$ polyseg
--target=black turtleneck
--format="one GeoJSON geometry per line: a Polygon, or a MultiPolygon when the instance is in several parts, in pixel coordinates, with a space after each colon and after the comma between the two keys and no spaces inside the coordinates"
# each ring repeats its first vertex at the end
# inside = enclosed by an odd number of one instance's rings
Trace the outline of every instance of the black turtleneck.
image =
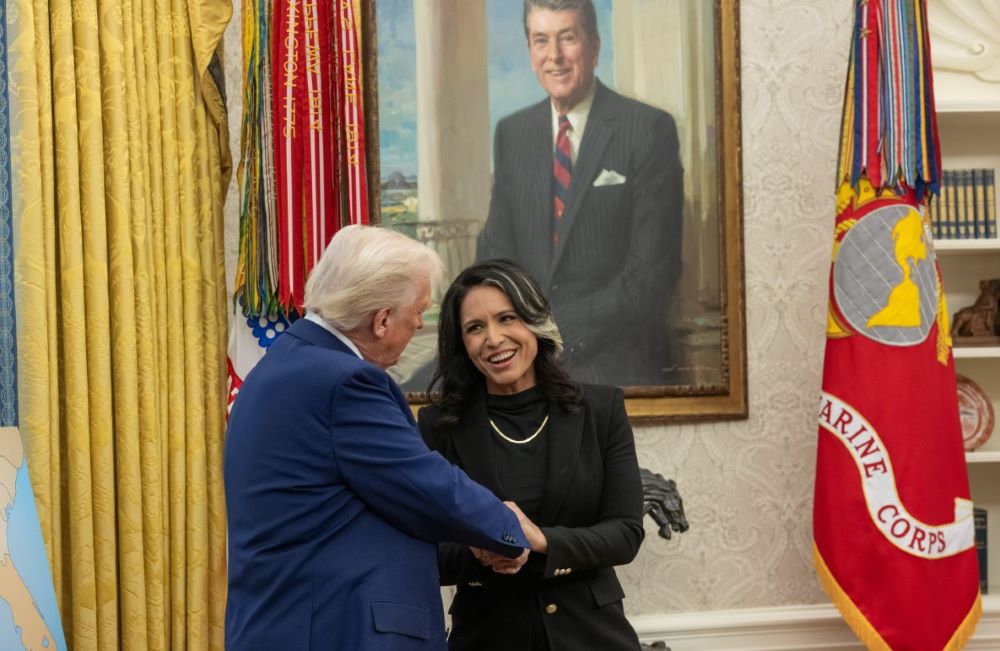
{"type": "Polygon", "coordinates": [[[548,404],[540,388],[536,386],[516,394],[500,395],[488,394],[487,399],[488,415],[497,428],[509,439],[524,443],[512,443],[490,428],[498,477],[506,493],[505,497],[517,503],[527,516],[533,520],[537,518],[541,509],[545,481],[547,441],[550,429],[548,424],[535,436],[531,439],[549,412],[548,404]]]}

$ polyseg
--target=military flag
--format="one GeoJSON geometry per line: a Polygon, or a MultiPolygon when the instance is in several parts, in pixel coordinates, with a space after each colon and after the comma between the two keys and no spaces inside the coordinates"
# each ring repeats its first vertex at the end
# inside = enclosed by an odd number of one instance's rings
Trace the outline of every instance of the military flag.
{"type": "Polygon", "coordinates": [[[279,333],[300,315],[305,279],[335,233],[344,224],[368,223],[360,12],[360,0],[244,0],[242,5],[244,66],[242,131],[238,183],[241,194],[240,242],[230,328],[229,358],[230,406],[245,376],[279,333]]]}
{"type": "Polygon", "coordinates": [[[926,196],[939,190],[940,166],[925,0],[857,0],[843,114],[827,331],[819,423],[814,510],[814,562],[819,580],[854,632],[871,649],[959,649],[972,636],[981,611],[972,511],[963,447],[947,309],[926,210],[926,196]]]}

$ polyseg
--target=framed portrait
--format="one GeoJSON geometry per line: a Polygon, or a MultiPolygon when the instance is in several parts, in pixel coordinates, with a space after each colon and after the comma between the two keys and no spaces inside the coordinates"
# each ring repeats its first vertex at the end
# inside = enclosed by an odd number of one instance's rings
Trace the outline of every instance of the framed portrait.
{"type": "MultiPolygon", "coordinates": [[[[583,24],[567,31],[564,12],[534,9],[525,17],[519,0],[363,0],[366,125],[372,219],[422,241],[440,253],[450,279],[471,263],[491,257],[511,258],[534,276],[549,299],[565,345],[563,359],[575,380],[624,386],[628,413],[634,422],[670,422],[747,417],[743,259],[738,0],[592,0],[591,19],[569,12],[583,24]]],[[[437,314],[433,305],[393,374],[413,403],[423,403],[436,360],[437,314]]]]}

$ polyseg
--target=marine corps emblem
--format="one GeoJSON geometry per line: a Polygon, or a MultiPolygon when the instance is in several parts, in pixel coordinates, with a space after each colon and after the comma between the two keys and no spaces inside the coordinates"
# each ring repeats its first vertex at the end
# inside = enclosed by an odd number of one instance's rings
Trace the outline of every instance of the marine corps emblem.
{"type": "Polygon", "coordinates": [[[938,286],[933,247],[922,217],[916,208],[904,203],[892,202],[872,210],[847,230],[838,248],[833,268],[833,295],[836,307],[846,323],[856,332],[886,345],[905,346],[921,343],[927,338],[936,317],[938,301],[938,286]]]}

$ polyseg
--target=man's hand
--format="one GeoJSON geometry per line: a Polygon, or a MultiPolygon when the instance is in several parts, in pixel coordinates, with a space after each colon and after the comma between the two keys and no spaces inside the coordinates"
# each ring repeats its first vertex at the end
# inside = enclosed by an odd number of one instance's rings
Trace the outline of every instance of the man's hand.
{"type": "Polygon", "coordinates": [[[512,559],[489,551],[474,547],[469,547],[473,554],[483,567],[489,567],[495,572],[501,574],[516,574],[526,562],[531,550],[525,549],[519,557],[512,559]]]}
{"type": "Polygon", "coordinates": [[[547,539],[540,529],[528,518],[514,502],[504,500],[504,504],[514,512],[517,516],[522,530],[527,538],[532,551],[543,553],[547,553],[547,539]]]}

